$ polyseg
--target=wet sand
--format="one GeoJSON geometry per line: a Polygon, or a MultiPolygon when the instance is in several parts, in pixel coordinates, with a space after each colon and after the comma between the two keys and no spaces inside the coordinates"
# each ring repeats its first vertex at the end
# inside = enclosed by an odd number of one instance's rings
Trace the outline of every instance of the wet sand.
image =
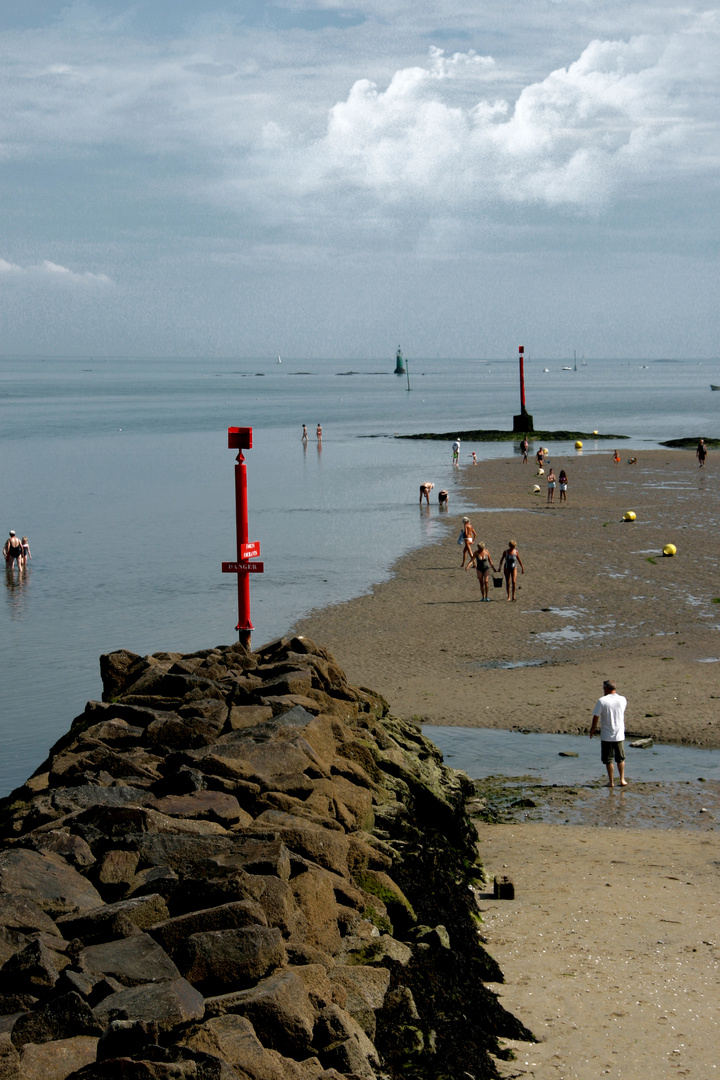
{"type": "MultiPolygon", "coordinates": [[[[551,460],[556,473],[564,466],[570,477],[567,505],[546,508],[546,482],[515,456],[460,470],[465,497],[475,509],[468,514],[497,564],[509,538],[516,539],[525,566],[516,603],[506,603],[504,590],[491,589],[492,604],[481,603],[476,575],[460,571],[459,514],[450,512],[446,538],[399,561],[394,578],[364,597],[314,614],[297,628],[332,649],[352,681],[383,692],[394,712],[435,724],[584,733],[604,678],[614,678],[628,699],[627,732],[708,747],[720,747],[720,666],[707,661],[720,655],[720,531],[720,486],[713,474],[714,454],[703,471],[687,450],[640,452],[638,466],[614,466],[611,453],[551,460]],[[674,542],[678,555],[663,559],[662,546],[674,542]],[[633,524],[620,521],[626,509],[638,515],[633,524]]],[[[550,790],[514,824],[478,823],[481,856],[490,876],[507,874],[515,883],[515,901],[480,900],[488,948],[506,973],[500,1000],[542,1040],[537,1044],[508,1043],[517,1059],[497,1064],[503,1077],[580,1080],[715,1076],[720,1072],[718,1024],[720,949],[718,922],[720,784],[638,784],[634,790],[629,759],[627,790],[590,787],[550,790]]],[[[437,504],[418,512],[439,517],[437,504]]]]}
{"type": "Polygon", "coordinates": [[[678,830],[667,831],[518,824],[479,826],[480,851],[490,875],[508,875],[515,884],[515,901],[494,901],[489,892],[480,898],[484,925],[480,931],[505,974],[505,983],[496,987],[502,1004],[520,1018],[541,1041],[536,1045],[507,1041],[517,1059],[497,1064],[502,1077],[534,1077],[540,1080],[595,1080],[599,1077],[638,1080],[683,1076],[707,1079],[719,1073],[718,972],[720,965],[717,906],[720,867],[716,835],[678,830]]]}
{"type": "MultiPolygon", "coordinates": [[[[333,651],[352,682],[380,690],[396,713],[428,723],[574,733],[585,731],[604,678],[613,678],[630,702],[626,718],[628,735],[652,735],[658,740],[720,748],[720,664],[710,661],[720,656],[720,486],[713,472],[714,456],[702,471],[691,451],[657,450],[639,453],[639,464],[615,466],[610,452],[550,459],[557,475],[564,466],[569,476],[568,504],[547,508],[545,479],[516,455],[460,469],[460,479],[475,528],[497,565],[510,537],[516,540],[525,567],[514,604],[505,601],[505,589],[490,588],[491,603],[481,603],[477,575],[460,570],[461,550],[456,543],[461,516],[450,511],[445,539],[399,560],[392,579],[374,588],[371,594],[312,614],[296,627],[333,651]],[[678,549],[674,558],[662,558],[662,546],[671,541],[678,549]],[[634,523],[621,521],[626,510],[636,511],[634,523]],[[543,487],[540,497],[531,494],[535,483],[543,487]]],[[[411,511],[442,518],[436,504],[411,511]]]]}

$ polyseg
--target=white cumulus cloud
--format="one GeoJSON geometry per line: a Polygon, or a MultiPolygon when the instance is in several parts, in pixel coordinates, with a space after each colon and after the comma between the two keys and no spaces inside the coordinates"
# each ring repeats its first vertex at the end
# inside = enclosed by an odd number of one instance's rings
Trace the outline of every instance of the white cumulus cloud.
{"type": "Polygon", "coordinates": [[[44,260],[40,263],[23,266],[0,258],[0,279],[11,280],[44,281],[52,283],[58,282],[81,285],[102,286],[112,285],[112,281],[109,276],[88,271],[77,272],[49,260],[44,260]]]}
{"type": "Polygon", "coordinates": [[[576,61],[523,88],[513,103],[492,93],[496,69],[492,59],[471,53],[448,56],[433,48],[427,66],[398,70],[384,90],[366,78],[355,82],[346,98],[331,109],[325,136],[307,148],[302,180],[307,190],[361,190],[387,205],[409,200],[460,210],[491,201],[598,207],[634,180],[643,184],[652,176],[654,184],[681,171],[689,176],[716,171],[720,148],[715,79],[719,19],[707,16],[687,29],[667,36],[638,36],[625,41],[591,41],[576,61]]]}

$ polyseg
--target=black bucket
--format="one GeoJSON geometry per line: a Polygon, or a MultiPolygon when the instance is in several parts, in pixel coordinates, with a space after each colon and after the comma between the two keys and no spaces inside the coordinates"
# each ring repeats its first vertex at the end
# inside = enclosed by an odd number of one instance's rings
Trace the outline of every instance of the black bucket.
{"type": "Polygon", "coordinates": [[[502,576],[493,576],[493,584],[495,588],[502,588],[503,580],[502,576]]]}

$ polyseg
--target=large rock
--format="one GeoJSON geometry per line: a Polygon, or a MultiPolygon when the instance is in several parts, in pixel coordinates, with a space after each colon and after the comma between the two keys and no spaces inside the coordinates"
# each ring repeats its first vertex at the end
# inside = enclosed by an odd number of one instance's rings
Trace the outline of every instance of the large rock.
{"type": "Polygon", "coordinates": [[[380,1067],[377,1052],[373,1044],[355,1020],[346,1012],[335,1005],[330,1005],[322,1013],[316,1026],[315,1039],[321,1061],[327,1066],[334,1068],[343,1073],[353,1073],[368,1080],[375,1080],[375,1070],[380,1067]]]}
{"type": "Polygon", "coordinates": [[[55,923],[31,898],[25,895],[15,895],[4,893],[0,897],[0,927],[17,931],[22,934],[31,934],[37,932],[60,935],[55,923]]]}
{"type": "Polygon", "coordinates": [[[37,832],[30,840],[35,850],[59,855],[72,866],[81,871],[95,863],[95,858],[88,844],[80,837],[73,834],[68,829],[56,829],[44,832],[37,832]]]}
{"type": "Polygon", "coordinates": [[[109,941],[119,937],[126,937],[136,934],[160,921],[167,918],[169,914],[164,898],[155,892],[147,895],[97,907],[81,915],[71,916],[58,919],[58,927],[67,939],[79,938],[86,944],[109,941]]]}
{"type": "Polygon", "coordinates": [[[249,825],[252,821],[251,816],[241,809],[237,799],[231,795],[215,791],[199,791],[183,795],[169,795],[156,801],[155,807],[160,813],[176,817],[194,819],[205,819],[216,822],[227,827],[238,824],[249,825]]]}
{"type": "MultiPolygon", "coordinates": [[[[79,1069],[95,1061],[98,1041],[96,1037],[80,1035],[73,1037],[40,1044],[28,1044],[23,1047],[20,1056],[20,1074],[23,1080],[63,1080],[79,1069]]],[[[4,1075],[0,1066],[0,1076],[4,1075]]]]}
{"type": "Polygon", "coordinates": [[[374,1039],[376,1030],[376,1014],[383,1006],[390,982],[390,972],[385,968],[354,965],[354,966],[337,965],[330,974],[330,980],[335,987],[342,987],[345,992],[345,1001],[344,1008],[359,1025],[370,1039],[374,1039]]]}
{"type": "MultiPolygon", "coordinates": [[[[308,1080],[308,1069],[304,1061],[302,1067],[294,1061],[264,1047],[256,1035],[253,1026],[246,1017],[229,1013],[211,1019],[184,1038],[184,1043],[191,1048],[207,1052],[224,1060],[242,1076],[246,1076],[254,1080],[308,1080]]],[[[319,1073],[323,1067],[317,1061],[319,1073]]]]}
{"type": "Polygon", "coordinates": [[[349,843],[345,835],[334,830],[323,828],[293,815],[279,811],[266,810],[255,820],[255,827],[271,830],[291,849],[300,853],[307,858],[336,873],[343,874],[347,872],[349,843]]]}
{"type": "Polygon", "coordinates": [[[341,941],[338,920],[338,913],[332,876],[321,871],[309,870],[294,877],[290,883],[296,902],[304,917],[301,923],[297,925],[293,935],[295,941],[300,934],[305,943],[333,954],[339,952],[341,941]]]}
{"type": "Polygon", "coordinates": [[[252,900],[243,900],[193,912],[160,922],[153,926],[150,931],[152,935],[171,957],[181,952],[191,935],[203,932],[233,929],[254,925],[268,925],[262,905],[252,900]]]}
{"type": "Polygon", "coordinates": [[[32,851],[20,848],[0,853],[0,893],[13,895],[30,900],[52,918],[78,911],[87,911],[102,904],[102,898],[90,882],[57,855],[32,851]]]}
{"type": "Polygon", "coordinates": [[[185,977],[205,994],[220,994],[232,989],[247,987],[286,961],[286,953],[279,930],[258,925],[234,929],[212,931],[192,934],[188,939],[180,961],[185,977]]]}
{"type": "Polygon", "coordinates": [[[180,978],[180,973],[174,963],[152,937],[144,933],[138,935],[87,947],[80,952],[76,962],[78,971],[92,975],[112,977],[124,986],[131,987],[150,982],[161,982],[180,978]]]}
{"type": "Polygon", "coordinates": [[[59,977],[58,964],[58,953],[49,949],[38,939],[34,939],[10,958],[0,970],[0,991],[4,994],[12,993],[42,996],[54,988],[59,977]]]}
{"type": "Polygon", "coordinates": [[[37,1044],[72,1038],[79,1035],[98,1036],[102,1030],[102,1026],[88,1004],[79,994],[72,992],[49,1001],[42,1007],[33,1012],[25,1013],[18,1018],[12,1029],[12,1040],[15,1046],[19,1048],[29,1043],[37,1044]]]}
{"type": "Polygon", "coordinates": [[[95,1007],[95,1014],[104,1028],[114,1013],[123,1014],[127,1019],[158,1023],[159,1030],[170,1031],[180,1025],[203,1018],[204,1012],[204,1000],[202,995],[183,978],[170,982],[150,983],[118,992],[107,997],[95,1007]]]}
{"type": "Polygon", "coordinates": [[[314,1010],[303,981],[293,969],[274,973],[247,990],[206,999],[207,1016],[212,1017],[234,1012],[246,1016],[263,1044],[283,1054],[296,1057],[308,1056],[311,1052],[314,1021],[314,1010]]]}
{"type": "Polygon", "coordinates": [[[0,1077],[3,1080],[21,1080],[20,1067],[20,1053],[14,1045],[9,1031],[0,1032],[0,1077]]]}

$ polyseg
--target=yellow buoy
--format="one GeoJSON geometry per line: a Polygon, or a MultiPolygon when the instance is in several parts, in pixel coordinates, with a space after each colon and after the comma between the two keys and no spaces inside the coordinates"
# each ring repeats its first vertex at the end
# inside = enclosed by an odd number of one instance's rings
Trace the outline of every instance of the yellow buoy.
{"type": "Polygon", "coordinates": [[[539,468],[537,474],[535,475],[542,476],[544,475],[544,470],[541,466],[541,468],[539,468]]]}
{"type": "Polygon", "coordinates": [[[539,485],[534,485],[533,492],[533,494],[538,495],[540,494],[541,490],[539,485]]]}
{"type": "Polygon", "coordinates": [[[662,552],[664,556],[673,556],[677,553],[676,545],[669,543],[664,546],[662,552]]]}
{"type": "Polygon", "coordinates": [[[594,429],[593,432],[594,435],[596,435],[598,434],[598,430],[596,429],[594,429]]]}
{"type": "Polygon", "coordinates": [[[625,521],[636,521],[636,513],[632,511],[629,511],[624,514],[623,519],[625,521]]]}
{"type": "Polygon", "coordinates": [[[576,450],[580,450],[584,447],[582,441],[578,440],[575,443],[575,448],[576,450]]]}

